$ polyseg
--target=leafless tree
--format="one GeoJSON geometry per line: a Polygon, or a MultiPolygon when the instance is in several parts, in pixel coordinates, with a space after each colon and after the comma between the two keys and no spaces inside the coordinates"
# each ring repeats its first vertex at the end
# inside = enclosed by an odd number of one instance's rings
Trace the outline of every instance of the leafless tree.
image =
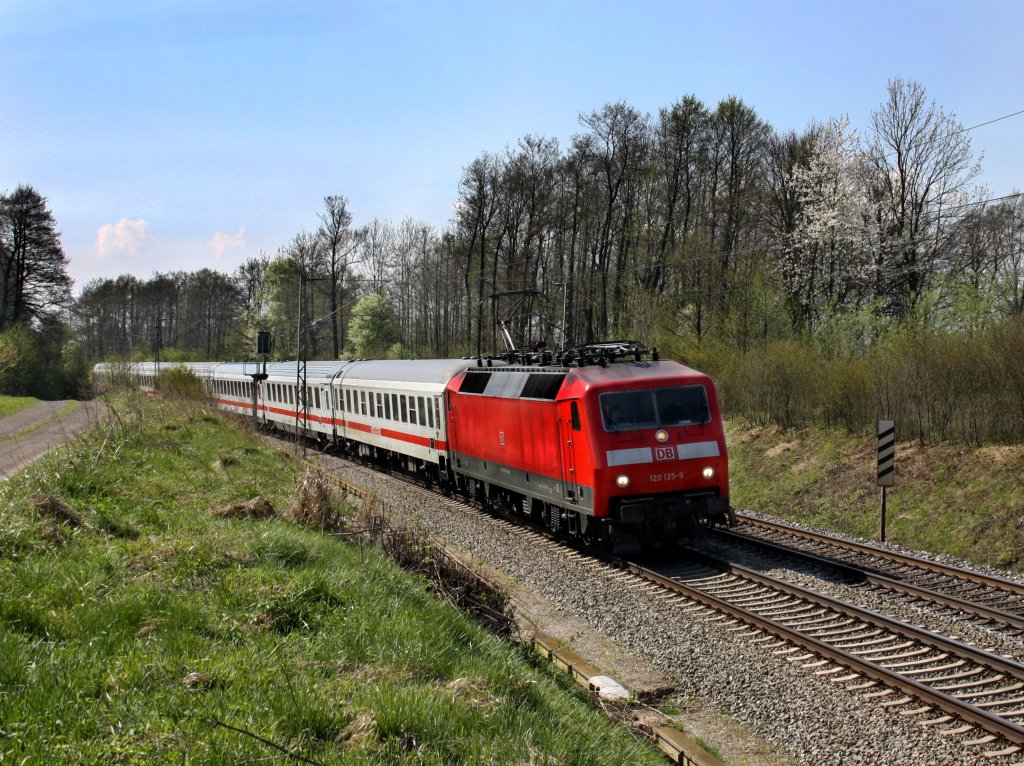
{"type": "Polygon", "coordinates": [[[880,245],[875,257],[877,293],[888,302],[890,311],[897,316],[904,316],[915,306],[941,262],[968,199],[971,182],[979,175],[980,167],[974,159],[969,136],[952,114],[948,114],[927,99],[924,87],[916,82],[895,79],[889,83],[886,102],[872,116],[872,134],[868,150],[869,179],[880,245]]]}

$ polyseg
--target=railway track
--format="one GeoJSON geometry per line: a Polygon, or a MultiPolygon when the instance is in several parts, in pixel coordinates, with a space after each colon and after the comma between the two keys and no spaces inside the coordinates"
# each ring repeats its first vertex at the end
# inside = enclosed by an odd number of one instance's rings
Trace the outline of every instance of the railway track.
{"type": "Polygon", "coordinates": [[[633,589],[661,599],[694,619],[722,623],[722,629],[812,675],[838,683],[870,705],[892,709],[925,729],[956,740],[978,755],[1004,760],[1024,752],[1024,664],[824,595],[691,551],[686,562],[652,567],[581,551],[544,531],[525,525],[518,517],[497,517],[460,499],[437,497],[441,505],[483,516],[536,547],[559,550],[578,564],[598,571],[633,589]]]}
{"type": "Polygon", "coordinates": [[[936,605],[950,614],[968,617],[977,623],[1010,635],[1024,635],[1024,585],[1009,580],[927,560],[864,543],[857,543],[777,522],[772,522],[737,513],[740,524],[728,531],[719,530],[715,533],[722,538],[767,550],[782,556],[800,558],[811,563],[838,571],[855,581],[863,582],[871,587],[898,593],[912,600],[936,605]]]}
{"type": "Polygon", "coordinates": [[[900,707],[902,715],[922,717],[921,725],[938,727],[943,735],[963,735],[978,729],[978,735],[964,744],[987,747],[1005,739],[1005,747],[987,752],[990,756],[1015,755],[1024,747],[1024,665],[894,619],[693,551],[688,562],[651,569],[623,561],[620,566],[685,598],[736,620],[739,635],[766,643],[775,652],[819,675],[827,676],[885,707],[900,707]]]}
{"type": "MultiPolygon", "coordinates": [[[[934,727],[940,736],[962,736],[965,747],[986,748],[986,757],[1013,756],[1024,751],[1024,664],[912,625],[712,557],[694,550],[686,551],[686,562],[651,567],[603,554],[583,553],[571,545],[573,557],[593,557],[593,563],[626,573],[680,599],[679,607],[692,613],[714,612],[710,619],[730,619],[730,629],[737,637],[764,644],[764,648],[818,675],[840,683],[869,702],[887,708],[899,708],[902,715],[916,717],[921,726],[934,727]]],[[[506,518],[502,522],[516,534],[535,536],[548,546],[567,546],[545,532],[506,518]]],[[[449,498],[446,504],[462,504],[449,498]]]]}

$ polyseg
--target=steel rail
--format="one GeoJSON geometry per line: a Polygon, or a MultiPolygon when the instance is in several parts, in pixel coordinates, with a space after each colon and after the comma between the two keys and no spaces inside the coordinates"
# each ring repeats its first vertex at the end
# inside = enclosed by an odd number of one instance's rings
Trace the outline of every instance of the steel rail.
{"type": "MultiPolygon", "coordinates": [[[[1017,745],[1024,745],[1024,727],[950,695],[786,626],[780,622],[761,616],[678,580],[635,563],[606,556],[606,561],[673,592],[683,595],[716,611],[722,612],[789,643],[797,645],[892,688],[896,688],[964,721],[974,724],[1017,745]]],[[[707,564],[847,615],[942,651],[947,651],[997,671],[1024,678],[1024,666],[999,656],[874,613],[783,582],[738,566],[725,564],[705,555],[693,552],[695,559],[701,559],[707,564]]]]}
{"type": "Polygon", "coordinates": [[[954,577],[1018,595],[1024,596],[1024,584],[1019,583],[996,576],[987,575],[958,567],[938,563],[894,552],[868,543],[857,543],[797,528],[787,524],[758,519],[737,511],[736,518],[745,523],[797,537],[838,547],[862,554],[925,570],[937,574],[954,577]]]}
{"type": "Polygon", "coordinates": [[[727,539],[758,547],[780,555],[793,557],[846,574],[861,581],[950,608],[1001,624],[1024,630],[1024,616],[998,609],[902,581],[859,568],[843,561],[788,547],[783,544],[745,535],[729,530],[715,529],[714,533],[727,539]]]}

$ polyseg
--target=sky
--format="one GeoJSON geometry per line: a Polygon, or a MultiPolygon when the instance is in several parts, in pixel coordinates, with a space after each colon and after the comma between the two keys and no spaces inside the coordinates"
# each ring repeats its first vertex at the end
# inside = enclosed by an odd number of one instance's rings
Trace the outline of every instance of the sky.
{"type": "MultiPolygon", "coordinates": [[[[372,220],[413,218],[443,228],[450,220],[462,169],[484,152],[499,153],[527,135],[557,138],[563,147],[581,130],[579,116],[620,100],[651,116],[691,93],[710,106],[736,95],[779,131],[802,130],[811,122],[847,115],[853,128],[865,131],[892,78],[918,81],[937,105],[968,127],[1024,110],[1024,61],[1019,53],[1024,7],[1022,0],[676,1],[526,0],[335,0],[331,2],[234,2],[230,0],[0,0],[0,193],[28,183],[46,197],[58,224],[77,292],[91,279],[210,267],[227,273],[262,251],[272,255],[301,231],[315,229],[325,195],[345,195],[357,227],[372,220]]],[[[1024,113],[969,132],[990,198],[1024,189],[1024,113]]]]}

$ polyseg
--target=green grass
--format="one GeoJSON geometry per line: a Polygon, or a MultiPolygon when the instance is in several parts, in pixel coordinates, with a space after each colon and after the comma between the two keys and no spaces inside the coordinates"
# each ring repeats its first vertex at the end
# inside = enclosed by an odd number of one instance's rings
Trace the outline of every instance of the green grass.
{"type": "Polygon", "coordinates": [[[318,763],[373,764],[592,764],[661,763],[659,754],[595,710],[565,677],[537,664],[523,647],[503,641],[434,598],[425,581],[398,568],[371,549],[362,550],[280,518],[293,499],[297,470],[285,453],[265,449],[244,430],[197,406],[132,399],[116,406],[119,419],[11,479],[0,492],[0,763],[209,763],[298,762],[277,748],[318,763]],[[280,516],[264,520],[214,517],[209,511],[259,495],[270,498],[280,516]],[[40,513],[42,497],[56,497],[67,506],[52,503],[40,513]]]}
{"type": "Polygon", "coordinates": [[[0,418],[15,414],[38,403],[40,401],[33,397],[16,397],[0,395],[0,418]]]}
{"type": "MultiPolygon", "coordinates": [[[[945,445],[924,446],[908,441],[896,443],[896,486],[888,491],[887,539],[914,549],[953,554],[979,563],[1024,570],[1024,445],[979,448],[945,445]]],[[[852,434],[813,428],[790,430],[749,428],[734,420],[727,425],[730,466],[731,502],[738,508],[755,510],[872,539],[879,539],[881,496],[875,482],[876,460],[874,433],[852,434]]]]}

